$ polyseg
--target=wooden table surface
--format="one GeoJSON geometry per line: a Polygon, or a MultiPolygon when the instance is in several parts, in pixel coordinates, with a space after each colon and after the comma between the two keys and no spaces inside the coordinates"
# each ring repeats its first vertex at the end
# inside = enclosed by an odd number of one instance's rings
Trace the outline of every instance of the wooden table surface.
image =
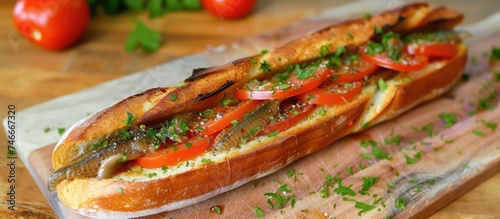
{"type": "MultiPolygon", "coordinates": [[[[124,15],[115,16],[99,15],[93,19],[82,40],[70,49],[58,52],[46,51],[31,44],[19,35],[12,24],[11,16],[14,0],[0,1],[0,117],[6,117],[8,104],[14,104],[18,111],[57,97],[88,88],[94,85],[135,72],[151,68],[165,62],[198,52],[248,36],[253,35],[297,21],[314,15],[326,8],[333,7],[349,1],[311,0],[306,1],[290,0],[259,1],[251,16],[235,21],[226,21],[218,19],[203,11],[187,12],[174,12],[149,21],[144,14],[139,15],[140,19],[146,22],[152,28],[162,33],[164,38],[161,49],[155,53],[149,54],[138,51],[127,53],[123,49],[126,36],[133,28],[134,23],[124,15]]],[[[434,214],[431,218],[500,218],[500,209],[497,205],[500,201],[500,173],[497,174],[445,207],[434,214]]],[[[27,213],[23,216],[32,216],[38,218],[44,216],[54,216],[48,203],[19,159],[16,171],[16,205],[19,209],[26,205],[29,210],[39,209],[40,214],[27,213]]],[[[492,13],[500,10],[500,1],[494,0],[458,1],[440,0],[431,2],[435,5],[447,4],[466,14],[466,24],[480,20],[492,13]]],[[[0,217],[8,212],[5,202],[8,190],[7,185],[8,170],[6,156],[0,156],[0,194],[2,205],[0,217]]],[[[3,127],[0,136],[2,151],[7,148],[3,127]]]]}

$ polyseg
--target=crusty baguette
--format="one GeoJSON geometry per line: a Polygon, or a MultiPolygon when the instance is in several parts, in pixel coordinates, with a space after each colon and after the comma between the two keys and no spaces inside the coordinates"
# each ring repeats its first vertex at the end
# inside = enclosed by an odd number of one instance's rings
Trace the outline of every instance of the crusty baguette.
{"type": "Polygon", "coordinates": [[[222,88],[226,88],[226,92],[239,86],[246,81],[263,73],[253,62],[260,63],[266,60],[272,67],[272,71],[279,71],[290,65],[306,62],[316,58],[317,54],[321,52],[321,46],[327,46],[329,51],[336,51],[338,46],[351,45],[359,45],[368,41],[373,34],[374,27],[395,28],[403,30],[413,28],[425,24],[420,22],[429,11],[429,6],[425,4],[414,4],[382,13],[369,19],[354,20],[329,27],[291,42],[281,47],[275,49],[263,56],[258,55],[233,62],[223,66],[199,71],[186,81],[186,85],[175,89],[167,88],[152,89],[143,93],[130,97],[94,114],[72,126],[61,139],[56,146],[52,160],[54,169],[58,169],[68,164],[70,160],[83,154],[92,149],[92,145],[100,140],[105,135],[126,126],[121,122],[127,118],[127,111],[140,117],[133,122],[137,124],[145,124],[164,119],[180,112],[191,111],[202,106],[210,106],[210,98],[200,101],[209,94],[216,93],[222,88]],[[169,101],[170,96],[175,93],[178,98],[175,102],[169,101]],[[278,62],[278,56],[287,61],[288,62],[278,62]],[[350,39],[348,32],[355,37],[350,39]]]}
{"type": "MultiPolygon", "coordinates": [[[[433,61],[424,70],[407,74],[401,73],[386,80],[387,87],[386,91],[380,91],[375,83],[368,84],[354,100],[339,106],[320,106],[304,121],[272,138],[266,136],[256,138],[227,152],[213,155],[210,151],[189,161],[189,166],[181,166],[165,173],[160,168],[152,169],[144,169],[142,173],[131,171],[120,173],[110,179],[78,178],[62,181],[57,187],[58,198],[66,205],[82,214],[99,218],[106,217],[120,218],[141,216],[180,208],[196,203],[237,187],[255,179],[271,174],[298,159],[314,152],[349,134],[360,131],[368,127],[399,115],[414,106],[437,97],[452,86],[459,78],[465,65],[467,50],[465,45],[459,44],[458,53],[453,59],[433,61]],[[158,176],[153,178],[146,178],[143,174],[154,173],[158,176]],[[200,162],[204,157],[212,159],[210,163],[200,162]],[[318,109],[325,109],[326,115],[319,115],[318,109]]],[[[95,114],[73,126],[67,135],[63,137],[54,151],[53,160],[55,170],[67,165],[73,159],[91,149],[91,145],[108,134],[124,126],[122,121],[126,119],[127,111],[139,116],[135,124],[147,124],[166,119],[175,114],[200,109],[204,105],[215,104],[219,96],[262,74],[258,67],[247,58],[213,69],[197,70],[184,86],[176,88],[153,89],[120,102],[95,114]],[[168,99],[173,93],[179,97],[174,104],[168,99]]],[[[334,26],[296,40],[265,55],[250,57],[259,62],[268,61],[276,72],[286,65],[276,61],[278,56],[291,61],[287,64],[302,63],[313,59],[323,45],[329,45],[329,51],[335,51],[339,45],[360,45],[369,40],[375,26],[404,32],[425,26],[425,21],[432,10],[426,4],[415,4],[379,14],[369,19],[354,20],[334,26]],[[347,33],[356,36],[351,39],[347,33]],[[336,37],[330,37],[335,33],[336,37]]]]}

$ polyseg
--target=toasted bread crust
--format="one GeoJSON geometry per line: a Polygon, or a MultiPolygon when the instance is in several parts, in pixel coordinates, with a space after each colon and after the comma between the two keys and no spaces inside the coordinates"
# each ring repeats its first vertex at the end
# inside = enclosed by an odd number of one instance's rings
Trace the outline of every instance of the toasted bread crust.
{"type": "MultiPolygon", "coordinates": [[[[118,179],[99,180],[91,178],[78,178],[61,182],[57,187],[58,198],[66,205],[84,214],[96,217],[134,217],[176,209],[196,203],[278,170],[298,159],[323,148],[342,137],[366,128],[363,124],[373,125],[399,115],[417,104],[435,98],[451,87],[460,76],[465,64],[467,50],[464,45],[460,45],[458,54],[454,59],[440,61],[420,72],[411,80],[403,80],[398,76],[391,79],[381,101],[381,107],[376,108],[371,105],[377,91],[376,87],[367,88],[351,102],[339,106],[325,107],[326,115],[321,117],[314,113],[306,120],[272,138],[256,139],[240,149],[231,152],[223,160],[198,165],[189,170],[174,175],[136,182],[118,179]]],[[[256,66],[248,58],[205,73],[199,71],[188,81],[186,86],[178,88],[153,90],[130,98],[133,103],[121,102],[90,117],[91,121],[85,121],[83,126],[77,125],[67,138],[63,139],[54,152],[54,156],[68,156],[64,158],[55,158],[59,167],[75,153],[63,155],[79,144],[97,138],[102,133],[101,129],[110,130],[117,127],[124,127],[121,121],[126,119],[126,110],[135,112],[139,117],[135,124],[143,124],[166,118],[180,112],[191,111],[213,102],[213,98],[238,86],[249,78],[255,77],[262,73],[256,66]],[[96,121],[109,118],[114,128],[105,128],[96,121]],[[143,105],[140,110],[128,108],[132,106],[137,107],[147,99],[149,108],[143,105]],[[175,93],[179,99],[173,104],[168,98],[175,93]],[[201,101],[199,97],[208,97],[201,101]],[[226,87],[228,82],[233,83],[226,87]]],[[[389,27],[403,31],[409,28],[419,28],[418,23],[426,18],[430,10],[426,4],[416,4],[380,14],[371,18],[344,23],[294,41],[263,56],[253,56],[256,60],[269,62],[276,70],[282,68],[286,65],[304,62],[311,59],[311,55],[319,53],[322,45],[328,45],[329,51],[335,51],[339,45],[359,45],[369,40],[375,26],[389,27]],[[289,63],[279,63],[277,57],[289,59],[289,63]],[[340,37],[331,38],[332,33],[336,33],[340,37]],[[402,17],[412,21],[401,22],[402,17]],[[347,33],[354,35],[354,39],[350,38],[347,33]]]]}

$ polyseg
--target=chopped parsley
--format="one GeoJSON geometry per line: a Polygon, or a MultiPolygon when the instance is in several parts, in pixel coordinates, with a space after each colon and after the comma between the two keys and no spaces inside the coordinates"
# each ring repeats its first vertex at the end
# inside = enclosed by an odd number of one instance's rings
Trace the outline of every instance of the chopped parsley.
{"type": "Polygon", "coordinates": [[[235,126],[238,124],[238,121],[236,120],[232,120],[231,123],[234,127],[235,126]]]}
{"type": "Polygon", "coordinates": [[[392,160],[392,156],[389,156],[384,150],[379,147],[375,145],[372,145],[372,152],[375,158],[379,159],[383,159],[392,160]]]}
{"type": "Polygon", "coordinates": [[[381,91],[384,92],[387,88],[387,86],[383,78],[379,78],[378,82],[378,86],[381,91]]]}
{"type": "Polygon", "coordinates": [[[340,195],[343,196],[349,195],[350,196],[355,196],[356,194],[351,188],[352,185],[348,187],[346,186],[344,186],[339,184],[339,186],[335,189],[334,190],[335,193],[340,195]]]}
{"type": "Polygon", "coordinates": [[[490,129],[491,129],[492,132],[495,131],[498,125],[497,123],[491,122],[487,122],[483,120],[481,120],[481,123],[486,127],[490,129]]]}
{"type": "Polygon", "coordinates": [[[395,206],[398,208],[405,210],[406,208],[405,203],[406,205],[406,202],[404,198],[400,197],[398,197],[395,203],[395,206]]]}
{"type": "Polygon", "coordinates": [[[261,64],[261,67],[260,65],[259,70],[262,70],[266,73],[270,72],[271,65],[266,61],[265,60],[259,64],[261,64]]]}
{"type": "Polygon", "coordinates": [[[286,196],[280,195],[276,193],[265,193],[265,196],[269,198],[266,202],[270,205],[271,209],[282,209],[287,202],[293,198],[295,197],[291,196],[286,196]],[[274,203],[273,201],[274,199],[274,203]]]}
{"type": "Polygon", "coordinates": [[[124,194],[122,187],[117,187],[117,192],[120,194],[124,194]]]}
{"type": "Polygon", "coordinates": [[[444,114],[439,114],[439,118],[445,123],[445,128],[448,128],[454,125],[457,121],[457,119],[455,115],[451,113],[442,113],[444,114]]]}
{"type": "Polygon", "coordinates": [[[269,135],[268,133],[268,137],[271,137],[269,138],[274,137],[279,134],[279,131],[276,130],[272,131],[269,135]]]}
{"type": "Polygon", "coordinates": [[[265,215],[265,214],[262,209],[258,208],[260,207],[255,207],[254,210],[256,216],[259,217],[264,217],[265,215]]]}
{"type": "Polygon", "coordinates": [[[315,71],[314,69],[310,68],[303,69],[299,66],[301,65],[296,64],[294,68],[295,71],[299,79],[303,80],[308,78],[314,75],[315,71]]]}
{"type": "Polygon", "coordinates": [[[221,214],[222,213],[222,209],[218,206],[216,205],[212,207],[211,206],[211,210],[217,214],[221,214]]]}
{"type": "Polygon", "coordinates": [[[174,101],[178,99],[177,95],[174,93],[169,97],[170,102],[171,101],[174,101]]]}
{"type": "Polygon", "coordinates": [[[350,39],[354,39],[354,37],[349,31],[348,36],[350,39]]]}
{"type": "Polygon", "coordinates": [[[486,136],[484,132],[480,130],[476,129],[475,129],[471,132],[474,132],[472,133],[478,136],[482,137],[486,136]]]}
{"type": "Polygon", "coordinates": [[[353,174],[353,170],[352,166],[348,166],[350,167],[347,167],[347,172],[350,173],[348,174],[352,176],[354,173],[353,174]]]}
{"type": "Polygon", "coordinates": [[[328,198],[330,196],[328,187],[327,186],[323,186],[321,190],[319,191],[320,197],[324,198],[328,198]]]}
{"type": "Polygon", "coordinates": [[[254,126],[256,127],[252,127],[250,130],[251,133],[256,133],[262,128],[259,126],[254,126]]]}
{"type": "Polygon", "coordinates": [[[202,158],[201,163],[208,163],[212,162],[211,159],[207,158],[202,158]]]}
{"type": "Polygon", "coordinates": [[[44,127],[44,132],[47,133],[51,130],[49,129],[51,128],[47,127],[45,129],[44,127]]]}
{"type": "Polygon", "coordinates": [[[262,50],[261,49],[260,56],[262,56],[268,53],[268,50],[266,49],[262,50]]]}
{"type": "Polygon", "coordinates": [[[65,128],[58,128],[58,134],[61,135],[65,132],[65,128]]]}
{"type": "Polygon", "coordinates": [[[360,156],[361,157],[365,159],[371,159],[371,155],[367,153],[363,153],[359,154],[360,156]]]}
{"type": "Polygon", "coordinates": [[[117,160],[119,161],[117,162],[125,162],[127,159],[127,154],[124,152],[121,153],[121,158],[117,160]]]}
{"type": "Polygon", "coordinates": [[[364,15],[364,16],[366,19],[370,19],[372,16],[372,14],[368,12],[367,11],[364,15]]]}
{"type": "Polygon", "coordinates": [[[123,139],[126,140],[128,140],[132,138],[132,135],[126,130],[122,128],[122,129],[119,130],[118,136],[123,139]]]}
{"type": "Polygon", "coordinates": [[[325,116],[326,115],[326,111],[322,108],[318,111],[318,114],[321,116],[325,116]]]}
{"type": "Polygon", "coordinates": [[[137,117],[132,114],[133,113],[127,112],[127,119],[123,121],[122,122],[126,125],[124,126],[128,126],[132,125],[132,123],[137,117]]]}
{"type": "Polygon", "coordinates": [[[226,107],[231,104],[238,104],[238,101],[234,99],[226,99],[222,101],[222,106],[226,107]]]}
{"type": "Polygon", "coordinates": [[[369,211],[375,208],[375,206],[367,204],[357,201],[355,203],[355,208],[361,209],[362,210],[358,212],[358,214],[360,217],[362,213],[369,211]]]}
{"type": "Polygon", "coordinates": [[[153,172],[151,173],[149,173],[145,175],[149,178],[153,178],[157,176],[157,173],[153,172]]]}
{"type": "Polygon", "coordinates": [[[363,177],[363,182],[362,189],[358,191],[359,193],[363,195],[367,194],[367,191],[374,185],[379,181],[379,177],[363,177]]]}

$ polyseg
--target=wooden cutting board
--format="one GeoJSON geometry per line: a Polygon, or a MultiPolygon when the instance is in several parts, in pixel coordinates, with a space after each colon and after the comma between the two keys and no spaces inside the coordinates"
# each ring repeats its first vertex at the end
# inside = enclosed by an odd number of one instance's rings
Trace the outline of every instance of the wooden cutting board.
{"type": "MultiPolygon", "coordinates": [[[[362,203],[373,206],[372,210],[362,213],[362,217],[376,218],[389,216],[394,217],[427,216],[487,178],[500,171],[500,145],[496,140],[500,135],[484,126],[484,122],[500,122],[500,109],[484,110],[472,116],[467,115],[468,108],[477,106],[480,98],[487,98],[494,91],[500,90],[499,83],[490,83],[491,75],[482,72],[486,68],[484,60],[477,60],[475,64],[469,63],[467,71],[474,74],[468,81],[462,82],[442,98],[418,107],[396,119],[376,126],[360,134],[349,136],[324,149],[304,158],[284,169],[266,177],[188,208],[163,213],[149,218],[182,218],[221,217],[209,209],[219,205],[223,217],[234,218],[256,217],[254,210],[257,206],[270,218],[358,218],[362,203]],[[294,196],[295,203],[292,208],[291,200],[287,202],[282,209],[270,209],[265,193],[278,193],[278,188],[283,185],[292,190],[282,196],[294,196]],[[372,153],[371,146],[365,148],[360,145],[361,140],[373,140],[392,157],[392,161],[361,158],[359,154],[372,153]],[[350,186],[357,196],[342,196],[333,192],[334,186],[325,188],[327,175],[342,179],[342,185],[350,186]],[[458,123],[446,129],[438,116],[443,113],[454,113],[458,118],[458,123]],[[369,191],[369,195],[359,195],[363,180],[370,177],[379,179],[369,191]],[[400,137],[400,143],[385,144],[383,138],[400,137]],[[394,207],[397,198],[405,202],[405,210],[394,207]],[[485,136],[473,135],[474,130],[480,130],[485,136]],[[410,157],[416,162],[409,165],[406,156],[410,157]],[[425,129],[430,123],[433,130],[425,129]],[[430,130],[434,136],[429,137],[430,130]]],[[[254,53],[264,48],[272,48],[304,33],[321,27],[332,22],[328,15],[362,14],[369,8],[377,9],[381,5],[364,2],[361,7],[359,2],[326,12],[321,18],[306,21],[261,35],[244,39],[212,50],[157,67],[155,72],[144,72],[125,77],[82,92],[60,98],[45,104],[21,112],[24,124],[29,124],[29,118],[45,113],[45,120],[62,124],[71,123],[91,112],[115,101],[142,90],[155,83],[176,84],[190,73],[193,63],[200,67],[216,64],[254,53]],[[113,89],[114,94],[94,100],[113,89]]],[[[73,218],[79,217],[59,203],[55,194],[48,193],[45,185],[46,179],[52,171],[50,158],[53,147],[50,137],[40,138],[22,138],[23,129],[19,139],[29,139],[18,148],[18,152],[60,217],[73,218]]],[[[467,29],[479,34],[470,40],[471,56],[479,57],[500,39],[500,32],[491,25],[500,20],[498,16],[467,29]]],[[[500,99],[496,97],[489,100],[490,104],[497,105],[500,99]]],[[[43,130],[38,129],[28,126],[33,130],[43,130]]]]}

